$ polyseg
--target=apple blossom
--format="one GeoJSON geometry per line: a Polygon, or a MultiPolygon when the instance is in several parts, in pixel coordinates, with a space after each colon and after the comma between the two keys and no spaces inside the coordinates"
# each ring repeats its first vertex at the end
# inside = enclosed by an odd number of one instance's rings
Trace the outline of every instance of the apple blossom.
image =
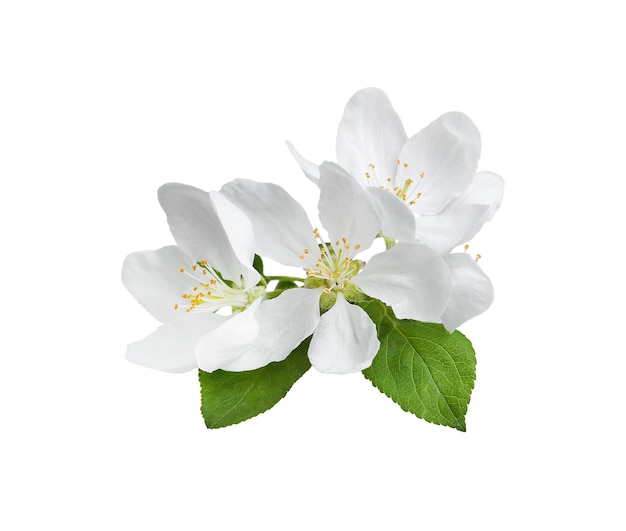
{"type": "MultiPolygon", "coordinates": [[[[491,172],[476,172],[481,145],[479,132],[468,117],[458,112],[446,113],[411,138],[407,137],[401,121],[384,92],[373,87],[357,92],[347,104],[337,135],[337,162],[363,189],[380,216],[384,235],[392,240],[420,242],[429,246],[444,258],[452,273],[452,291],[448,307],[441,320],[448,330],[453,330],[463,322],[487,309],[493,298],[493,288],[479,266],[462,253],[449,254],[456,247],[472,239],[484,224],[493,217],[502,200],[503,184],[502,178],[491,172]]],[[[320,167],[302,157],[289,142],[289,149],[309,179],[319,185],[320,167]]]]}
{"type": "MultiPolygon", "coordinates": [[[[252,223],[257,245],[257,253],[286,265],[304,267],[307,275],[304,286],[288,291],[298,293],[302,303],[320,304],[325,311],[321,316],[312,338],[308,354],[312,364],[320,371],[341,373],[359,371],[369,366],[379,347],[374,324],[360,307],[350,303],[358,300],[365,295],[379,299],[392,307],[397,318],[439,322],[450,297],[451,274],[443,259],[428,247],[416,242],[402,242],[385,252],[375,255],[365,264],[357,258],[359,252],[370,247],[382,227],[380,217],[362,189],[338,166],[332,163],[324,163],[320,168],[319,217],[328,234],[328,241],[322,239],[319,230],[312,227],[302,207],[279,186],[239,179],[226,184],[221,191],[248,216],[252,223]]],[[[301,309],[292,307],[293,321],[298,321],[301,309]]]]}

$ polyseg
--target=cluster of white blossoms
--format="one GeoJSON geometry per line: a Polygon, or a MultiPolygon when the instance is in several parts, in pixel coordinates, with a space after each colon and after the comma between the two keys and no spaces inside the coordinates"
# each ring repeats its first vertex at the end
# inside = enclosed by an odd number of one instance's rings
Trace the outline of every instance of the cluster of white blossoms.
{"type": "Polygon", "coordinates": [[[487,309],[493,300],[493,287],[476,260],[462,248],[497,211],[503,194],[503,179],[490,172],[476,172],[480,151],[480,134],[469,118],[460,113],[446,113],[409,139],[386,95],[378,89],[361,90],[349,100],[337,136],[337,163],[325,162],[319,166],[305,159],[289,143],[289,148],[307,177],[318,185],[320,229],[312,226],[303,207],[278,185],[236,178],[213,193],[182,184],[165,184],[158,191],[176,245],[129,255],[123,264],[122,279],[129,292],[162,324],[152,335],[128,346],[127,357],[130,361],[164,371],[179,372],[199,368],[205,371],[249,371],[286,358],[302,341],[312,335],[308,353],[312,366],[325,373],[350,373],[369,367],[380,346],[375,325],[357,302],[376,298],[390,307],[397,318],[441,323],[450,331],[487,309]],[[255,254],[302,270],[302,279],[289,279],[288,289],[269,289],[273,277],[262,274],[254,268],[255,254]],[[388,248],[363,262],[358,255],[371,247],[376,237],[383,237],[388,248]]]}

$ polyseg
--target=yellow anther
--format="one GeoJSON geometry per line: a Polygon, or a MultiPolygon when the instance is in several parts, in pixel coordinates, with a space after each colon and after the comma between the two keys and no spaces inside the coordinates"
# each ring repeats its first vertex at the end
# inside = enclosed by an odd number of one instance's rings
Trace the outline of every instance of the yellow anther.
{"type": "Polygon", "coordinates": [[[356,244],[355,246],[355,250],[359,250],[361,248],[360,244],[356,244]]]}
{"type": "Polygon", "coordinates": [[[208,261],[206,260],[204,260],[200,262],[202,266],[206,266],[208,265],[208,261]]]}
{"type": "Polygon", "coordinates": [[[216,285],[217,281],[215,279],[211,279],[210,282],[211,283],[209,284],[216,285]]]}
{"type": "Polygon", "coordinates": [[[197,265],[194,264],[192,267],[192,270],[195,271],[197,270],[197,265]]]}
{"type": "Polygon", "coordinates": [[[420,175],[420,178],[424,178],[425,174],[423,171],[420,175]]]}
{"type": "Polygon", "coordinates": [[[203,275],[206,275],[207,273],[207,271],[203,269],[202,272],[203,275]]]}
{"type": "Polygon", "coordinates": [[[416,197],[417,199],[421,198],[422,194],[421,192],[418,192],[416,197]]]}
{"type": "Polygon", "coordinates": [[[401,161],[399,160],[397,160],[397,165],[400,165],[401,163],[401,161]]]}
{"type": "Polygon", "coordinates": [[[410,201],[409,203],[410,205],[414,205],[415,203],[415,201],[410,201]]]}
{"type": "Polygon", "coordinates": [[[369,164],[369,166],[371,169],[375,169],[375,165],[373,164],[369,164]]]}
{"type": "Polygon", "coordinates": [[[305,248],[304,250],[304,254],[308,254],[310,253],[309,249],[305,248]]]}
{"type": "Polygon", "coordinates": [[[177,310],[179,306],[177,305],[179,304],[175,304],[174,307],[175,310],[177,310]]]}
{"type": "Polygon", "coordinates": [[[193,289],[193,291],[197,291],[199,289],[198,286],[194,286],[193,289]]]}
{"type": "Polygon", "coordinates": [[[386,179],[388,182],[391,182],[392,180],[390,177],[386,179]]]}
{"type": "Polygon", "coordinates": [[[345,249],[349,249],[350,248],[350,244],[346,244],[348,243],[344,244],[345,249]]]}
{"type": "Polygon", "coordinates": [[[379,187],[380,189],[384,189],[386,188],[382,185],[380,185],[379,187]]]}
{"type": "Polygon", "coordinates": [[[181,267],[179,271],[182,273],[183,272],[185,272],[184,268],[181,267]]]}
{"type": "Polygon", "coordinates": [[[370,179],[371,177],[370,173],[366,172],[365,174],[366,178],[370,179]]]}
{"type": "Polygon", "coordinates": [[[479,254],[477,254],[475,259],[475,263],[476,262],[481,258],[483,257],[479,254]]]}
{"type": "Polygon", "coordinates": [[[299,255],[299,258],[303,260],[304,259],[304,255],[299,255]]]}
{"type": "Polygon", "coordinates": [[[468,250],[470,246],[468,245],[470,244],[465,244],[464,247],[465,250],[468,250]]]}
{"type": "Polygon", "coordinates": [[[340,243],[339,240],[338,240],[335,242],[335,243],[337,247],[340,243]]]}
{"type": "Polygon", "coordinates": [[[404,163],[404,167],[406,168],[410,165],[408,163],[404,163]]]}
{"type": "Polygon", "coordinates": [[[347,239],[345,238],[346,237],[342,238],[343,243],[346,244],[347,243],[347,239]]]}

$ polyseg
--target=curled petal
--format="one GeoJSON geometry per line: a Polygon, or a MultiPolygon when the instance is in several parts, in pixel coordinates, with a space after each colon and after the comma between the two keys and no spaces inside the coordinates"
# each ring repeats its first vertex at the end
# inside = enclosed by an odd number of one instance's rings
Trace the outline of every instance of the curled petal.
{"type": "Polygon", "coordinates": [[[350,177],[341,167],[331,162],[324,162],[320,167],[320,197],[318,206],[320,220],[329,234],[331,241],[346,239],[353,247],[358,244],[364,250],[370,247],[374,239],[382,227],[382,222],[376,210],[366,194],[365,190],[357,184],[350,177]]]}
{"type": "Polygon", "coordinates": [[[376,327],[364,310],[347,302],[342,294],[338,293],[336,301],[332,308],[322,315],[317,328],[314,333],[309,347],[308,356],[313,366],[321,372],[342,374],[360,371],[370,366],[379,348],[380,343],[376,335],[376,327]]]}
{"type": "Polygon", "coordinates": [[[388,191],[373,187],[371,188],[366,188],[366,192],[379,215],[381,219],[382,231],[385,236],[402,241],[411,241],[415,239],[415,230],[416,220],[413,214],[398,197],[388,191]]]}
{"type": "Polygon", "coordinates": [[[295,148],[291,143],[287,141],[286,143],[289,150],[292,155],[296,161],[299,165],[306,177],[308,177],[314,184],[319,185],[319,179],[320,171],[318,165],[304,158],[295,148]]]}
{"type": "Polygon", "coordinates": [[[271,258],[285,265],[300,267],[315,265],[314,253],[301,259],[304,249],[312,250],[317,248],[310,222],[302,206],[297,202],[281,187],[270,183],[258,183],[250,180],[236,179],[223,186],[222,192],[238,207],[248,216],[252,223],[258,254],[271,258]]]}
{"type": "Polygon", "coordinates": [[[188,371],[198,367],[194,352],[197,343],[202,337],[227,321],[228,317],[209,313],[182,313],[176,319],[161,326],[153,333],[142,340],[128,345],[126,357],[131,362],[158,370],[175,373],[188,371]]]}
{"type": "Polygon", "coordinates": [[[450,295],[451,283],[451,274],[449,268],[440,256],[427,246],[415,243],[401,242],[388,250],[372,257],[361,272],[352,280],[364,293],[383,302],[392,307],[395,315],[400,319],[412,319],[430,322],[439,322],[447,306],[450,295]]]}
{"type": "Polygon", "coordinates": [[[463,204],[475,204],[488,206],[488,214],[485,222],[490,221],[497,211],[502,201],[504,189],[504,180],[498,175],[491,172],[484,171],[476,173],[467,191],[457,201],[463,204]]]}
{"type": "Polygon", "coordinates": [[[452,200],[465,192],[475,174],[481,146],[480,135],[472,121],[462,113],[450,112],[440,117],[407,141],[402,148],[398,159],[403,163],[398,166],[396,182],[404,182],[407,178],[419,183],[420,198],[416,203],[414,209],[421,214],[434,214],[440,211],[452,200]]]}
{"type": "Polygon", "coordinates": [[[445,260],[452,272],[452,288],[449,303],[442,317],[442,321],[447,331],[453,331],[464,322],[482,313],[491,305],[494,296],[491,282],[476,262],[467,253],[455,253],[447,256],[445,260]]]}
{"type": "MultiPolygon", "coordinates": [[[[223,224],[216,210],[215,204],[211,194],[191,186],[175,183],[164,184],[159,190],[158,195],[162,207],[166,213],[171,232],[180,248],[195,261],[207,260],[226,278],[237,282],[244,273],[244,268],[233,248],[223,224]]],[[[237,222],[233,219],[236,211],[229,209],[228,221],[232,224],[246,224],[244,213],[239,213],[237,222]]]]}
{"type": "Polygon", "coordinates": [[[397,155],[408,138],[399,116],[393,108],[389,99],[382,90],[375,88],[366,88],[356,93],[348,102],[339,126],[336,144],[337,161],[359,184],[364,185],[369,182],[376,185],[386,184],[385,179],[395,176],[397,155]]]}
{"type": "Polygon", "coordinates": [[[244,287],[250,287],[256,285],[260,279],[260,275],[253,267],[253,263],[255,251],[255,242],[252,224],[248,217],[238,208],[222,194],[218,192],[211,192],[210,196],[218,216],[226,230],[233,252],[242,265],[242,274],[244,277],[244,287]]]}
{"type": "Polygon", "coordinates": [[[415,240],[428,245],[442,255],[447,253],[458,245],[469,241],[476,235],[483,225],[494,216],[501,203],[504,189],[504,183],[501,177],[491,172],[479,172],[474,177],[467,191],[460,197],[453,200],[439,214],[419,216],[416,221],[415,240]]]}
{"type": "Polygon", "coordinates": [[[489,207],[485,205],[471,204],[453,204],[445,208],[441,213],[433,215],[422,215],[417,218],[415,224],[415,239],[419,242],[427,245],[441,255],[446,254],[458,245],[470,241],[477,233],[487,219],[489,207]]]}

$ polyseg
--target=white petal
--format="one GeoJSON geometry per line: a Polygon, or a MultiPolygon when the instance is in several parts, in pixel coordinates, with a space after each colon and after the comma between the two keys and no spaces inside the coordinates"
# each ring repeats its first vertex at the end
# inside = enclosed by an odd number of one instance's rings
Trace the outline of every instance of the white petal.
{"type": "Polygon", "coordinates": [[[231,371],[241,371],[257,369],[272,362],[284,360],[302,341],[311,335],[317,326],[320,318],[319,301],[321,290],[301,289],[292,289],[283,293],[274,299],[264,301],[255,314],[257,321],[259,332],[255,339],[240,357],[231,363],[220,368],[231,371]]]}
{"type": "Polygon", "coordinates": [[[182,311],[174,309],[175,304],[184,302],[180,295],[190,292],[196,283],[194,279],[179,271],[183,268],[190,269],[195,262],[176,246],[167,246],[155,251],[145,251],[132,253],[126,257],[122,270],[122,281],[125,286],[141,305],[157,319],[162,322],[168,322],[178,317],[182,311]]]}
{"type": "Polygon", "coordinates": [[[444,255],[458,245],[469,241],[475,236],[489,216],[489,209],[488,205],[468,204],[460,204],[455,201],[438,214],[432,215],[423,215],[418,217],[415,224],[415,239],[419,242],[429,246],[439,254],[444,255]]]}
{"type": "Polygon", "coordinates": [[[347,103],[338,131],[336,146],[338,163],[363,186],[372,179],[376,185],[384,184],[384,180],[395,175],[398,154],[407,138],[402,122],[384,92],[376,88],[367,88],[356,93],[347,103]],[[371,174],[371,179],[367,179],[366,173],[371,174]],[[370,164],[376,167],[371,169],[370,164]]]}
{"type": "Polygon", "coordinates": [[[382,231],[385,236],[402,241],[415,240],[415,216],[399,198],[394,194],[379,188],[370,187],[366,188],[366,192],[380,216],[382,225],[382,231]]]}
{"type": "Polygon", "coordinates": [[[303,260],[299,259],[305,248],[310,250],[317,249],[317,244],[313,236],[313,230],[304,209],[283,189],[276,185],[268,183],[258,183],[253,181],[241,179],[235,179],[224,186],[221,191],[239,208],[249,217],[252,223],[256,241],[257,253],[263,256],[267,256],[285,265],[300,267],[310,267],[314,265],[317,257],[311,258],[315,253],[311,254],[303,260]]]}
{"type": "Polygon", "coordinates": [[[451,284],[451,273],[443,259],[427,246],[415,243],[405,243],[401,242],[388,250],[372,257],[361,272],[352,281],[366,294],[391,306],[398,319],[412,319],[431,322],[439,322],[449,300],[451,284]]]}
{"type": "Polygon", "coordinates": [[[501,177],[491,172],[479,172],[474,177],[469,187],[465,193],[448,204],[440,213],[433,215],[423,215],[417,218],[416,225],[415,239],[429,246],[441,254],[446,254],[456,246],[469,241],[476,235],[484,223],[490,220],[495,214],[501,203],[504,189],[504,183],[501,177]]]}
{"type": "Polygon", "coordinates": [[[316,164],[304,158],[295,148],[291,143],[287,141],[286,144],[292,155],[295,159],[306,176],[315,184],[319,184],[319,166],[316,164]]]}
{"type": "Polygon", "coordinates": [[[457,200],[465,204],[470,204],[489,205],[488,214],[486,222],[492,219],[501,204],[504,190],[504,181],[500,176],[494,173],[485,171],[483,172],[478,172],[474,177],[468,189],[463,196],[457,200]]]}
{"type": "Polygon", "coordinates": [[[465,192],[474,176],[480,154],[480,134],[471,120],[462,113],[452,112],[443,115],[407,141],[402,148],[398,157],[401,162],[397,169],[396,182],[404,182],[409,178],[419,184],[420,199],[416,201],[415,210],[423,214],[434,214],[442,210],[451,200],[465,192]],[[424,179],[419,178],[423,171],[424,179]]]}
{"type": "Polygon", "coordinates": [[[148,367],[168,372],[185,372],[198,367],[194,352],[196,344],[202,337],[225,322],[229,317],[208,313],[178,313],[177,319],[159,327],[156,331],[141,341],[129,344],[126,356],[129,361],[148,367]]]}
{"type": "Polygon", "coordinates": [[[217,213],[210,194],[194,187],[176,183],[169,183],[161,187],[158,192],[159,200],[166,213],[171,232],[179,246],[185,252],[195,261],[206,260],[228,280],[238,281],[243,272],[243,268],[231,245],[225,229],[217,213]]]}
{"type": "Polygon", "coordinates": [[[467,253],[455,253],[447,256],[445,260],[452,272],[452,289],[449,304],[442,317],[442,321],[447,330],[452,331],[464,322],[480,314],[489,308],[493,300],[493,288],[491,283],[477,263],[467,253]]]}
{"type": "Polygon", "coordinates": [[[260,275],[253,267],[253,263],[255,251],[255,242],[252,224],[248,217],[222,194],[218,192],[211,192],[210,195],[217,214],[226,230],[233,251],[242,265],[243,274],[245,279],[244,283],[245,287],[251,287],[256,285],[260,279],[260,275]]]}
{"type": "Polygon", "coordinates": [[[256,299],[247,309],[242,312],[233,315],[221,326],[210,333],[203,336],[195,346],[195,355],[199,368],[207,372],[223,368],[234,362],[241,357],[258,336],[260,331],[255,314],[262,303],[262,299],[256,299]]]}
{"type": "Polygon", "coordinates": [[[356,184],[340,166],[330,162],[324,162],[320,167],[320,183],[319,216],[320,220],[329,234],[331,241],[346,239],[351,246],[359,245],[364,250],[370,247],[374,239],[382,227],[382,222],[379,216],[363,188],[356,184]]]}
{"type": "Polygon", "coordinates": [[[376,327],[364,310],[347,302],[342,294],[338,293],[336,301],[332,308],[322,315],[318,326],[312,337],[308,354],[312,365],[321,372],[342,374],[360,371],[370,366],[379,348],[380,343],[376,335],[376,327]]]}

